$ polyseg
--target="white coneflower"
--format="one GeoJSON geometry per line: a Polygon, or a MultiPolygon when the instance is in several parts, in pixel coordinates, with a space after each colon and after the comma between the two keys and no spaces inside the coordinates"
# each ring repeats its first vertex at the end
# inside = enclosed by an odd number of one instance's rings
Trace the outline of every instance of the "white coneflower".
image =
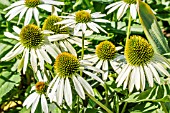
{"type": "Polygon", "coordinates": [[[81,29],[84,34],[87,29],[88,28],[95,32],[100,33],[99,30],[100,30],[105,33],[107,33],[106,31],[97,24],[95,23],[98,22],[109,23],[109,21],[105,19],[99,19],[102,17],[107,16],[104,14],[99,13],[101,12],[96,12],[91,14],[91,11],[89,10],[83,10],[79,11],[75,13],[71,14],[67,16],[61,16],[66,19],[62,21],[57,23],[58,24],[67,24],[63,27],[70,26],[72,26],[74,29],[74,35],[76,35],[81,29]]]}
{"type": "Polygon", "coordinates": [[[49,12],[52,12],[52,6],[54,6],[55,10],[61,12],[61,9],[60,9],[55,6],[60,5],[64,5],[64,2],[62,2],[51,0],[22,0],[18,1],[12,4],[8,7],[4,9],[4,11],[9,10],[11,10],[4,16],[9,18],[6,20],[9,21],[15,17],[15,16],[19,14],[19,18],[18,23],[19,25],[20,21],[24,15],[25,14],[26,14],[25,18],[24,25],[28,25],[29,24],[31,20],[33,15],[34,15],[34,17],[37,23],[38,26],[39,24],[39,13],[38,8],[45,10],[49,12]]]}
{"type": "Polygon", "coordinates": [[[131,36],[130,39],[129,38],[125,47],[125,57],[127,61],[127,64],[123,66],[123,67],[116,80],[117,84],[118,87],[122,85],[123,83],[123,86],[124,90],[127,86],[128,84],[129,92],[132,92],[135,86],[137,90],[141,89],[143,91],[145,88],[146,80],[147,80],[150,87],[153,87],[154,83],[154,79],[159,85],[160,83],[160,79],[159,75],[163,75],[170,76],[169,72],[165,69],[167,68],[165,67],[170,68],[170,63],[162,56],[156,53],[154,53],[154,51],[151,45],[143,38],[139,36],[131,36]]]}
{"type": "Polygon", "coordinates": [[[48,110],[48,106],[47,101],[45,95],[47,87],[46,83],[45,82],[47,81],[46,76],[44,73],[44,77],[42,77],[40,71],[39,72],[38,70],[37,75],[39,82],[36,83],[35,86],[32,87],[31,92],[34,91],[34,92],[29,95],[23,103],[23,106],[26,106],[27,110],[30,106],[31,108],[31,113],[34,113],[38,105],[39,101],[41,102],[41,107],[43,112],[45,113],[49,113],[48,110]]]}
{"type": "MultiPolygon", "coordinates": [[[[69,32],[69,29],[66,27],[62,29],[60,29],[63,25],[60,24],[54,25],[54,23],[60,22],[62,19],[59,17],[55,15],[52,15],[50,16],[44,21],[43,28],[41,29],[45,30],[49,30],[54,32],[54,34],[49,36],[48,37],[49,41],[53,42],[59,47],[61,51],[67,51],[75,55],[75,56],[77,55],[76,51],[72,45],[72,44],[76,44],[81,47],[82,47],[82,39],[74,36],[71,36],[69,32]]],[[[89,42],[85,40],[85,45],[87,45],[91,42],[89,42]]]]}
{"type": "Polygon", "coordinates": [[[18,41],[18,42],[11,51],[4,56],[1,60],[2,61],[8,61],[16,57],[17,55],[22,54],[22,57],[18,66],[18,70],[21,71],[22,68],[24,74],[25,72],[29,63],[29,60],[34,71],[35,73],[37,70],[38,62],[39,64],[41,69],[44,70],[44,65],[45,61],[50,64],[52,63],[52,61],[49,55],[49,54],[53,57],[55,58],[58,55],[57,46],[54,45],[49,42],[47,37],[46,37],[45,33],[49,33],[49,31],[45,32],[44,30],[44,32],[37,26],[32,24],[28,24],[30,25],[25,26],[21,29],[17,28],[19,27],[14,26],[13,29],[19,36],[16,36],[9,32],[5,32],[4,35],[9,38],[12,38],[18,41]]]}
{"type": "Polygon", "coordinates": [[[126,11],[130,6],[130,13],[133,19],[136,19],[137,13],[137,7],[136,0],[123,0],[116,2],[108,5],[105,9],[109,9],[109,12],[108,10],[107,14],[111,14],[109,13],[116,11],[114,10],[118,9],[117,15],[117,19],[119,20],[123,17],[126,12],[126,11]]]}
{"type": "Polygon", "coordinates": [[[123,47],[114,47],[116,46],[109,41],[104,41],[102,42],[96,46],[96,54],[92,54],[86,55],[84,57],[84,61],[83,61],[85,64],[86,60],[92,62],[92,65],[95,65],[96,68],[102,69],[105,73],[103,75],[103,80],[106,80],[108,76],[109,68],[109,63],[115,72],[116,71],[118,73],[120,72],[120,68],[122,61],[121,63],[121,59],[124,59],[124,56],[123,55],[119,55],[119,54],[115,52],[123,47]]]}
{"type": "Polygon", "coordinates": [[[65,52],[58,55],[54,64],[54,70],[56,71],[56,75],[49,85],[48,90],[47,88],[47,93],[50,99],[50,101],[54,101],[57,102],[58,105],[61,105],[64,98],[68,106],[70,106],[72,103],[72,92],[70,82],[72,80],[76,91],[81,98],[84,99],[85,99],[85,91],[91,95],[94,96],[94,93],[91,86],[90,85],[80,74],[80,71],[84,72],[86,74],[102,83],[104,82],[98,77],[94,74],[89,71],[90,70],[99,72],[97,73],[103,72],[95,67],[82,65],[81,64],[77,58],[73,55],[69,53],[65,52]],[[87,68],[88,70],[86,70],[87,68]]]}

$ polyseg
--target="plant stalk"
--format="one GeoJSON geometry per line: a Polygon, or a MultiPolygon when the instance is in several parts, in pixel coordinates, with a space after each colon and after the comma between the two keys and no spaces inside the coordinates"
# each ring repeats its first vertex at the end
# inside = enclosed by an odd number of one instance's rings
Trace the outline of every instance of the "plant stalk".
{"type": "Polygon", "coordinates": [[[127,42],[129,38],[131,31],[131,24],[132,18],[130,14],[129,13],[128,24],[126,36],[126,45],[127,43],[127,42]]]}

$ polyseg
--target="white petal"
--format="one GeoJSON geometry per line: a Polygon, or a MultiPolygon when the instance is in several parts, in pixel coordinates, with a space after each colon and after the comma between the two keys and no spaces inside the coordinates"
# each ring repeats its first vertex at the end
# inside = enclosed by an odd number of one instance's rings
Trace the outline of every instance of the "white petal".
{"type": "Polygon", "coordinates": [[[95,26],[93,22],[88,22],[87,25],[89,28],[97,33],[99,33],[99,31],[96,26],[95,26]]]}
{"type": "Polygon", "coordinates": [[[155,68],[160,71],[167,76],[170,76],[169,72],[165,69],[164,68],[160,63],[155,63],[157,62],[151,64],[154,65],[155,68]]]}
{"type": "MultiPolygon", "coordinates": [[[[121,1],[121,2],[118,3],[118,2],[116,2],[117,4],[115,4],[115,6],[112,7],[111,9],[108,10],[107,14],[113,13],[112,12],[114,12],[116,9],[118,9],[120,6],[124,4],[124,2],[121,1]]],[[[111,5],[112,5],[112,4],[111,5]]],[[[113,5],[114,5],[114,4],[113,5]]]]}
{"type": "Polygon", "coordinates": [[[103,60],[100,60],[95,67],[99,69],[100,69],[103,63],[103,60]]]}
{"type": "Polygon", "coordinates": [[[135,4],[131,4],[130,7],[130,13],[133,19],[136,19],[137,13],[136,5],[135,4]]]}
{"type": "Polygon", "coordinates": [[[72,77],[75,88],[75,89],[79,96],[83,99],[85,99],[85,94],[83,89],[80,83],[74,75],[73,77],[72,77]]]}
{"type": "Polygon", "coordinates": [[[24,59],[24,63],[23,72],[25,74],[27,68],[29,57],[29,49],[26,48],[25,51],[26,51],[24,59]]]}
{"type": "Polygon", "coordinates": [[[57,96],[56,101],[57,99],[57,104],[60,106],[62,103],[63,98],[64,84],[64,78],[61,78],[60,81],[57,92],[57,96]]]}
{"type": "Polygon", "coordinates": [[[55,34],[57,35],[48,36],[49,41],[57,41],[65,39],[69,37],[69,34],[55,34]]]}
{"type": "Polygon", "coordinates": [[[39,49],[40,52],[45,61],[49,63],[50,65],[52,62],[50,58],[45,50],[41,48],[42,49],[39,49]]]}
{"type": "Polygon", "coordinates": [[[52,5],[46,4],[41,4],[39,5],[38,6],[38,7],[49,12],[52,12],[52,5]]]}
{"type": "Polygon", "coordinates": [[[107,32],[97,24],[92,22],[90,23],[93,23],[94,26],[99,29],[103,32],[107,34],[107,32]]]}
{"type": "Polygon", "coordinates": [[[31,105],[34,101],[35,101],[38,96],[39,95],[35,92],[31,94],[30,94],[23,103],[23,106],[26,106],[27,110],[31,105]]]}
{"type": "MultiPolygon", "coordinates": [[[[87,28],[87,27],[85,23],[82,23],[82,27],[81,27],[84,34],[85,32],[87,28]]],[[[77,34],[77,33],[76,32],[76,34],[77,34]]]]}
{"type": "Polygon", "coordinates": [[[64,2],[55,1],[51,0],[42,0],[45,1],[43,2],[47,4],[58,5],[64,5],[64,2]]]}
{"type": "Polygon", "coordinates": [[[41,70],[44,71],[44,59],[40,53],[39,49],[36,49],[36,53],[38,57],[36,58],[38,58],[41,70]]]}
{"type": "Polygon", "coordinates": [[[100,18],[106,16],[106,14],[101,14],[101,12],[94,12],[96,13],[92,13],[91,16],[93,18],[100,18]]]}
{"type": "Polygon", "coordinates": [[[33,8],[29,8],[27,11],[24,23],[24,25],[28,25],[30,22],[32,18],[33,8]]]}
{"type": "Polygon", "coordinates": [[[125,3],[122,1],[118,1],[120,2],[115,2],[105,7],[105,9],[108,9],[112,7],[116,6],[121,3],[125,3]]]}
{"type": "Polygon", "coordinates": [[[137,67],[133,68],[136,70],[135,74],[136,72],[135,81],[135,85],[137,90],[141,89],[140,88],[140,74],[139,67],[137,67]]]}
{"type": "Polygon", "coordinates": [[[43,81],[43,79],[39,70],[37,72],[37,76],[39,81],[43,81]]]}
{"type": "Polygon", "coordinates": [[[106,72],[103,74],[103,80],[106,80],[108,76],[108,70],[109,72],[108,67],[108,61],[106,59],[103,63],[102,70],[106,72]]]}
{"type": "Polygon", "coordinates": [[[18,19],[17,26],[20,22],[20,21],[24,15],[28,8],[29,7],[24,7],[26,8],[23,8],[19,16],[19,21],[18,19]]]}
{"type": "Polygon", "coordinates": [[[38,95],[38,96],[32,105],[31,112],[32,113],[34,113],[37,107],[40,97],[40,95],[38,95]]]}
{"type": "Polygon", "coordinates": [[[83,23],[79,23],[75,26],[74,30],[74,34],[75,36],[78,32],[79,31],[80,31],[82,24],[83,23]]]}
{"type": "Polygon", "coordinates": [[[58,55],[56,51],[55,50],[52,45],[47,45],[45,46],[48,53],[54,58],[56,58],[57,54],[58,55]]]}
{"type": "MultiPolygon", "coordinates": [[[[135,76],[136,74],[134,69],[133,69],[130,76],[129,87],[129,92],[132,92],[134,87],[135,81],[135,76]]],[[[134,66],[134,68],[135,68],[135,67],[134,66]]]]}
{"type": "Polygon", "coordinates": [[[41,105],[43,112],[48,113],[48,108],[47,101],[44,94],[42,94],[41,97],[41,105]]]}
{"type": "Polygon", "coordinates": [[[153,75],[150,69],[145,65],[144,68],[144,72],[145,70],[146,77],[149,83],[149,86],[152,87],[153,87],[153,75]]]}
{"type": "Polygon", "coordinates": [[[19,6],[26,3],[24,2],[26,1],[17,1],[13,3],[8,7],[4,9],[4,11],[8,10],[14,7],[19,6]]]}
{"type": "Polygon", "coordinates": [[[70,83],[68,77],[66,77],[64,91],[64,97],[68,106],[70,106],[72,103],[72,93],[70,83]]]}
{"type": "Polygon", "coordinates": [[[51,93],[53,93],[57,91],[58,88],[59,90],[58,86],[59,88],[60,77],[58,77],[54,84],[54,86],[52,88],[51,93]]]}
{"type": "Polygon", "coordinates": [[[148,64],[148,66],[153,74],[153,75],[155,78],[158,84],[160,84],[160,79],[158,73],[154,67],[150,64],[148,64]]]}
{"type": "Polygon", "coordinates": [[[33,9],[33,11],[35,20],[36,20],[38,27],[40,23],[39,22],[39,12],[36,7],[33,9]]]}
{"type": "Polygon", "coordinates": [[[140,70],[141,82],[141,90],[144,91],[145,87],[145,75],[144,70],[142,66],[140,66],[140,70]]]}
{"type": "Polygon", "coordinates": [[[4,35],[9,38],[13,38],[14,39],[19,40],[19,37],[12,34],[13,33],[8,32],[4,32],[4,35]]]}
{"type": "Polygon", "coordinates": [[[66,40],[64,40],[64,43],[67,48],[69,51],[71,53],[75,56],[77,56],[77,53],[73,46],[66,40]]]}
{"type": "Polygon", "coordinates": [[[89,83],[80,76],[81,75],[76,74],[79,81],[83,87],[87,92],[88,93],[93,96],[94,96],[94,93],[92,88],[89,83]]]}
{"type": "Polygon", "coordinates": [[[131,67],[131,65],[130,67],[127,63],[122,69],[116,80],[116,83],[121,79],[125,72],[126,74],[127,72],[126,73],[127,68],[131,67]]]}
{"type": "Polygon", "coordinates": [[[52,81],[50,83],[47,89],[47,95],[50,91],[50,90],[57,78],[57,77],[58,76],[54,77],[52,81]]]}
{"type": "Polygon", "coordinates": [[[121,6],[120,7],[118,10],[117,15],[117,19],[120,20],[122,18],[126,11],[129,6],[130,5],[125,3],[121,6]]]}
{"type": "Polygon", "coordinates": [[[93,19],[94,22],[100,22],[105,23],[109,23],[111,22],[105,19],[93,19]]]}
{"type": "MultiPolygon", "coordinates": [[[[70,24],[68,25],[69,27],[71,23],[75,23],[75,20],[71,19],[65,19],[67,20],[63,20],[54,24],[54,25],[59,24],[67,24],[65,25],[70,24]]],[[[67,27],[67,26],[66,25],[66,27],[67,27]]]]}
{"type": "Polygon", "coordinates": [[[13,26],[13,30],[19,35],[21,31],[21,29],[16,26],[13,26]]]}
{"type": "Polygon", "coordinates": [[[31,53],[30,57],[30,61],[32,68],[34,71],[35,73],[37,70],[37,56],[34,49],[32,48],[30,52],[31,53]]]}
{"type": "Polygon", "coordinates": [[[92,73],[88,71],[83,70],[83,72],[91,77],[96,80],[103,84],[105,83],[99,78],[99,77],[92,73]]]}

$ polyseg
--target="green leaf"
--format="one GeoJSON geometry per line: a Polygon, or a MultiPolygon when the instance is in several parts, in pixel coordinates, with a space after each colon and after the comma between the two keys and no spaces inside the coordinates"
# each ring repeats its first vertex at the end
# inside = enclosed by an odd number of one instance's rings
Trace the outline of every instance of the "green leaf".
{"type": "Polygon", "coordinates": [[[153,12],[149,6],[145,3],[139,0],[138,1],[138,12],[140,21],[143,28],[146,36],[149,41],[153,47],[153,48],[155,51],[156,52],[162,54],[169,52],[170,50],[167,43],[165,38],[159,26],[155,16],[154,16],[153,12]]]}
{"type": "Polygon", "coordinates": [[[25,106],[19,113],[30,113],[31,109],[30,108],[28,109],[27,110],[25,106]]]}
{"type": "Polygon", "coordinates": [[[0,76],[0,98],[1,98],[11,90],[15,87],[14,86],[18,84],[21,80],[20,75],[19,74],[15,74],[11,72],[5,71],[1,73],[0,76]]]}

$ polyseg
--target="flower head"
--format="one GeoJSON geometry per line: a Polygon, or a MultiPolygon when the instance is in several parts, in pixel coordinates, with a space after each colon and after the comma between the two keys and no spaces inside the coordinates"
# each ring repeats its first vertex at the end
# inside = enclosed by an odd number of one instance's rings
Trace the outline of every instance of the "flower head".
{"type": "Polygon", "coordinates": [[[47,89],[46,82],[45,84],[46,80],[46,76],[44,73],[44,79],[43,79],[41,74],[40,71],[37,71],[37,76],[39,80],[35,85],[35,86],[32,87],[31,92],[33,91],[34,92],[30,94],[25,100],[23,104],[23,106],[26,106],[27,110],[30,106],[31,108],[31,113],[34,113],[38,105],[39,101],[41,102],[41,106],[42,110],[44,113],[48,113],[48,106],[47,101],[45,95],[45,93],[47,89]]]}
{"type": "Polygon", "coordinates": [[[82,65],[76,57],[76,56],[66,52],[65,52],[58,55],[54,64],[54,69],[56,73],[56,75],[54,79],[51,82],[47,90],[48,95],[50,99],[50,101],[55,101],[59,105],[63,104],[62,103],[63,98],[65,98],[66,103],[70,106],[72,103],[72,92],[70,82],[70,80],[72,80],[76,91],[81,98],[84,99],[85,99],[85,94],[84,90],[88,93],[92,95],[94,95],[94,93],[91,86],[90,85],[84,78],[79,75],[80,71],[81,71],[95,79],[103,83],[101,79],[94,74],[89,71],[84,70],[86,69],[94,71],[103,72],[95,67],[82,65]]]}
{"type": "Polygon", "coordinates": [[[6,32],[3,34],[9,38],[12,38],[18,41],[18,42],[10,52],[4,56],[1,60],[3,61],[7,60],[8,61],[12,59],[17,56],[17,55],[22,54],[22,57],[18,66],[18,70],[21,71],[22,68],[24,74],[25,72],[29,63],[30,61],[33,70],[36,72],[37,71],[38,63],[39,61],[40,67],[43,71],[44,69],[44,61],[45,61],[50,64],[52,63],[50,56],[49,57],[48,53],[53,57],[55,58],[58,54],[57,47],[53,44],[51,44],[46,36],[47,32],[48,34],[49,32],[42,31],[38,26],[31,24],[25,26],[21,29],[15,26],[14,25],[13,30],[19,35],[17,36],[16,36],[9,32],[6,32]]]}
{"type": "Polygon", "coordinates": [[[99,29],[100,30],[103,32],[107,33],[106,31],[97,24],[94,22],[100,22],[109,23],[109,21],[105,19],[100,19],[98,18],[103,17],[106,15],[104,14],[99,13],[101,12],[96,12],[91,14],[91,11],[89,10],[83,10],[79,11],[75,13],[71,14],[68,16],[62,16],[63,18],[67,18],[66,19],[62,21],[57,23],[58,24],[65,24],[67,25],[63,26],[63,28],[69,26],[74,28],[74,35],[76,35],[81,29],[83,33],[85,33],[87,29],[88,28],[93,31],[99,33],[99,29]]]}
{"type": "MultiPolygon", "coordinates": [[[[55,15],[51,15],[53,16],[50,16],[44,21],[43,28],[41,29],[46,30],[52,31],[55,33],[49,36],[48,37],[49,40],[54,42],[59,49],[60,53],[65,51],[68,52],[69,52],[75,55],[76,57],[77,53],[73,46],[71,45],[76,44],[81,47],[82,46],[81,41],[82,43],[81,38],[71,36],[69,30],[69,28],[67,27],[61,28],[64,26],[61,24],[54,24],[63,20],[59,17],[55,15]]],[[[86,39],[85,41],[85,45],[88,45],[89,43],[86,39]]]]}
{"type": "Polygon", "coordinates": [[[85,55],[84,60],[85,63],[87,61],[85,60],[92,62],[92,65],[97,65],[94,67],[101,69],[105,72],[103,75],[103,80],[106,80],[108,76],[109,68],[109,63],[110,63],[114,71],[118,72],[120,71],[120,67],[119,67],[121,63],[121,59],[125,58],[124,57],[123,55],[116,54],[117,50],[121,49],[121,47],[115,47],[115,46],[112,42],[108,41],[104,41],[100,43],[96,46],[96,50],[95,53],[97,54],[93,54],[85,55]]]}
{"type": "Polygon", "coordinates": [[[109,9],[110,10],[106,13],[109,14],[113,12],[117,9],[118,9],[117,15],[117,19],[120,20],[124,15],[127,9],[130,7],[130,13],[133,19],[136,19],[137,13],[137,7],[136,0],[121,0],[121,1],[113,3],[108,5],[105,9],[109,9]]]}
{"type": "Polygon", "coordinates": [[[125,56],[127,63],[124,65],[117,78],[116,81],[118,83],[117,86],[120,86],[123,82],[123,88],[125,89],[128,84],[129,90],[131,92],[132,92],[135,86],[137,90],[141,89],[142,91],[145,89],[146,79],[148,82],[150,87],[153,87],[154,82],[154,78],[159,85],[160,83],[160,79],[159,75],[161,74],[162,75],[170,76],[169,72],[167,71],[165,67],[170,68],[170,65],[168,61],[162,56],[155,53],[151,45],[143,38],[139,36],[135,36],[135,35],[128,39],[125,49],[125,56]]]}
{"type": "Polygon", "coordinates": [[[18,23],[19,25],[20,21],[24,15],[25,14],[26,14],[25,21],[24,20],[24,25],[28,25],[29,24],[31,20],[33,15],[34,15],[34,17],[37,23],[38,26],[39,24],[39,12],[38,10],[39,8],[45,10],[49,12],[52,12],[52,6],[54,6],[54,8],[56,11],[60,11],[61,13],[61,10],[55,6],[60,5],[65,5],[63,4],[65,3],[56,1],[50,0],[20,0],[22,1],[18,1],[12,4],[8,7],[4,9],[4,11],[9,10],[11,10],[4,16],[9,18],[6,20],[8,21],[12,20],[15,16],[19,14],[19,18],[18,23]]]}

